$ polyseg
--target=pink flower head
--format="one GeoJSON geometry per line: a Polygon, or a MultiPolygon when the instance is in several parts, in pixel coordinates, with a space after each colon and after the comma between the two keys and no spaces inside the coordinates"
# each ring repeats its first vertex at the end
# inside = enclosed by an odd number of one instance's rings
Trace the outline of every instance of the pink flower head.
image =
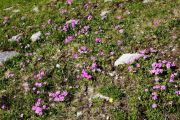
{"type": "Polygon", "coordinates": [[[180,95],[180,90],[177,90],[175,93],[178,95],[180,95]]]}
{"type": "Polygon", "coordinates": [[[73,40],[75,38],[73,36],[69,36],[65,38],[65,42],[63,43],[67,44],[73,40]]]}
{"type": "Polygon", "coordinates": [[[87,19],[90,21],[91,19],[92,21],[92,15],[89,15],[87,19]]]}
{"type": "Polygon", "coordinates": [[[91,71],[92,70],[95,69],[97,66],[96,62],[94,63],[90,66],[91,71]]]}
{"type": "Polygon", "coordinates": [[[88,74],[85,70],[82,70],[81,76],[84,78],[91,79],[92,77],[92,76],[88,74]]]}
{"type": "Polygon", "coordinates": [[[157,108],[157,104],[153,103],[155,104],[152,104],[152,107],[153,109],[157,108]]]}
{"type": "Polygon", "coordinates": [[[66,0],[67,4],[72,4],[73,0],[66,0]]]}
{"type": "Polygon", "coordinates": [[[147,87],[146,89],[144,89],[145,92],[149,92],[148,91],[147,87]]]}
{"type": "Polygon", "coordinates": [[[157,85],[153,86],[153,89],[160,89],[162,87],[160,85],[157,85]]]}
{"type": "Polygon", "coordinates": [[[48,24],[51,24],[52,20],[50,19],[48,19],[48,24]]]}
{"type": "Polygon", "coordinates": [[[44,84],[40,82],[36,82],[35,85],[37,87],[42,87],[43,85],[44,84]]]}
{"type": "Polygon", "coordinates": [[[162,90],[160,91],[166,90],[166,86],[164,85],[162,85],[160,89],[162,90]]]}
{"type": "Polygon", "coordinates": [[[72,28],[76,28],[75,27],[78,23],[79,20],[72,20],[71,22],[72,28]]]}
{"type": "Polygon", "coordinates": [[[101,38],[97,38],[94,40],[98,43],[101,43],[102,41],[102,39],[101,38]]]}

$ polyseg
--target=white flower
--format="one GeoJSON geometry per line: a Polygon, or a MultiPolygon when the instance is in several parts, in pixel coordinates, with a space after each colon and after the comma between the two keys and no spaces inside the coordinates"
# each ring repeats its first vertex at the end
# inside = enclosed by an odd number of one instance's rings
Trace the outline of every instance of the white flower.
{"type": "Polygon", "coordinates": [[[33,34],[31,37],[32,42],[36,42],[35,41],[40,39],[41,34],[40,30],[39,32],[33,34]]]}
{"type": "Polygon", "coordinates": [[[129,64],[133,63],[133,62],[141,57],[143,57],[143,54],[133,53],[135,54],[124,54],[119,58],[115,61],[114,66],[118,66],[120,64],[129,64]]]}

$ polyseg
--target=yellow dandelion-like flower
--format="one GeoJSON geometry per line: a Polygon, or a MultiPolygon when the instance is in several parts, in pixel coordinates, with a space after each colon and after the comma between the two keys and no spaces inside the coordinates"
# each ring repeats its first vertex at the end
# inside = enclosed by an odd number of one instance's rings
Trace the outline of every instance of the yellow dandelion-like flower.
{"type": "Polygon", "coordinates": [[[113,102],[113,98],[109,98],[109,102],[112,103],[113,102]]]}

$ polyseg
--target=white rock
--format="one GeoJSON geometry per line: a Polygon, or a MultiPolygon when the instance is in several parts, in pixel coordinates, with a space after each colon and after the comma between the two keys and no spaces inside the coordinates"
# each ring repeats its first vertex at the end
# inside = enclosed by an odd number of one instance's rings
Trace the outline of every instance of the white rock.
{"type": "Polygon", "coordinates": [[[56,68],[60,68],[60,65],[58,64],[56,64],[56,68]]]}
{"type": "Polygon", "coordinates": [[[41,34],[40,30],[39,32],[33,34],[31,37],[32,42],[34,42],[40,39],[41,34]]]}
{"type": "Polygon", "coordinates": [[[82,111],[78,111],[80,112],[77,112],[77,117],[79,117],[83,115],[82,111]]]}
{"type": "Polygon", "coordinates": [[[11,41],[9,42],[14,41],[18,41],[20,38],[22,34],[21,33],[15,36],[11,36],[13,37],[8,40],[9,41],[11,41]]]}
{"type": "Polygon", "coordinates": [[[133,63],[133,62],[141,57],[143,57],[143,54],[135,53],[133,54],[124,54],[115,61],[114,66],[117,66],[121,64],[129,64],[133,63]]]}
{"type": "Polygon", "coordinates": [[[4,52],[0,52],[0,64],[1,64],[11,58],[17,55],[19,53],[15,51],[6,51],[4,52]]]}
{"type": "Polygon", "coordinates": [[[110,11],[102,11],[100,15],[102,17],[107,15],[110,11]]]}

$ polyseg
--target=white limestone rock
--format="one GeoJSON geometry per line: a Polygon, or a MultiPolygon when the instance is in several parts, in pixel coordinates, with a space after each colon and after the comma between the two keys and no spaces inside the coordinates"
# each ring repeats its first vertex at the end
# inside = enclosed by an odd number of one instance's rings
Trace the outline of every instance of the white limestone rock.
{"type": "Polygon", "coordinates": [[[143,54],[136,53],[132,54],[128,53],[129,54],[124,54],[115,61],[114,66],[117,66],[121,64],[132,64],[133,62],[141,57],[143,57],[143,54]]]}
{"type": "Polygon", "coordinates": [[[31,41],[34,42],[40,39],[41,33],[41,31],[40,31],[36,33],[34,33],[31,37],[31,41]]]}
{"type": "Polygon", "coordinates": [[[16,52],[17,51],[3,51],[5,52],[0,52],[0,64],[1,64],[9,59],[10,59],[20,53],[16,52]]]}

